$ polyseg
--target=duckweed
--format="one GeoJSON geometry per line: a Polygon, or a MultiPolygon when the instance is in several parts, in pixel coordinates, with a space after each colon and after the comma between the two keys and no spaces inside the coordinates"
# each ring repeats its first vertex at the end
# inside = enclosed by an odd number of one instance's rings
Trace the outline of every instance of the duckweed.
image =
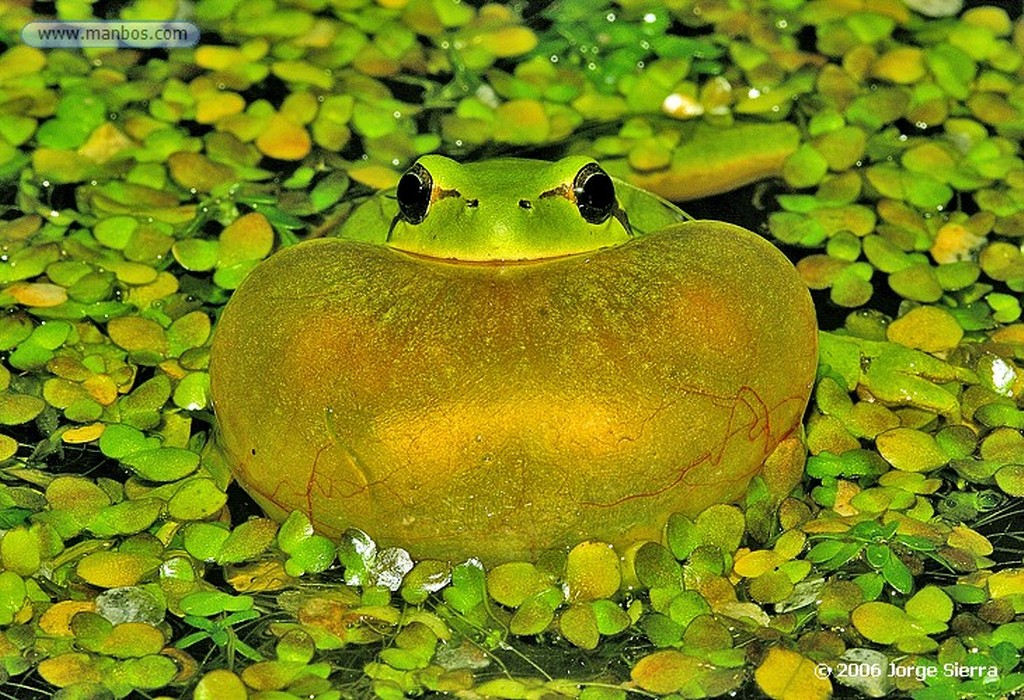
{"type": "MultiPolygon", "coordinates": [[[[0,471],[0,674],[4,681],[53,685],[66,697],[128,696],[137,691],[195,698],[401,696],[435,693],[621,700],[630,692],[693,697],[724,695],[753,682],[768,698],[828,697],[837,682],[871,696],[898,691],[917,698],[1000,697],[1020,692],[1024,576],[1001,529],[1024,493],[1020,299],[1024,286],[1020,73],[1023,61],[1020,19],[995,6],[961,10],[960,2],[807,2],[727,4],[555,3],[524,20],[512,7],[448,2],[350,2],[335,6],[199,1],[191,18],[220,42],[165,52],[41,50],[15,44],[0,55],[0,181],[12,195],[0,231],[0,471]],[[767,234],[788,247],[824,314],[818,384],[805,426],[808,457],[801,482],[756,480],[743,504],[671,519],[662,542],[641,542],[622,553],[598,541],[485,570],[478,562],[419,561],[352,531],[336,542],[315,533],[300,512],[280,525],[263,517],[244,518],[228,492],[227,471],[209,451],[208,346],[219,308],[252,268],[277,248],[333,230],[359,196],[388,186],[418,154],[438,150],[462,158],[537,149],[592,153],[617,175],[679,201],[755,184],[767,234]],[[839,673],[845,662],[884,670],[868,678],[839,673]],[[982,670],[985,678],[949,676],[945,664],[982,670]]],[[[185,6],[149,2],[124,5],[116,19],[174,18],[185,6]]],[[[20,6],[0,17],[11,36],[34,17],[20,6]]],[[[94,11],[58,2],[56,16],[68,19],[94,11]]]]}
{"type": "Polygon", "coordinates": [[[755,679],[763,692],[774,700],[787,700],[791,698],[806,698],[813,699],[830,697],[832,692],[831,680],[815,673],[815,664],[808,658],[797,652],[779,648],[773,648],[755,672],[755,679]]]}
{"type": "Polygon", "coordinates": [[[610,597],[618,591],[621,583],[621,573],[618,554],[607,543],[597,542],[584,542],[570,550],[567,561],[565,576],[567,587],[567,596],[570,601],[586,601],[610,597]]]}

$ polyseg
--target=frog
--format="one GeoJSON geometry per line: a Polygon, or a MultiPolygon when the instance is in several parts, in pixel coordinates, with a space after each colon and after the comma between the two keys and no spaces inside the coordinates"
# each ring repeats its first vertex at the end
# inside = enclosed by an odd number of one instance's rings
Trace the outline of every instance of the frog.
{"type": "Polygon", "coordinates": [[[790,261],[768,239],[732,223],[690,218],[668,201],[611,176],[590,156],[571,155],[556,161],[504,158],[463,163],[433,153],[422,156],[388,189],[360,204],[333,234],[283,247],[257,266],[234,292],[218,320],[210,355],[211,397],[217,424],[216,444],[236,480],[270,516],[280,520],[299,510],[329,538],[360,530],[382,547],[401,547],[414,558],[493,563],[537,558],[543,552],[595,540],[623,550],[639,542],[660,541],[673,514],[695,517],[710,506],[735,502],[783,446],[793,455],[817,367],[817,321],[810,294],[790,261]]]}

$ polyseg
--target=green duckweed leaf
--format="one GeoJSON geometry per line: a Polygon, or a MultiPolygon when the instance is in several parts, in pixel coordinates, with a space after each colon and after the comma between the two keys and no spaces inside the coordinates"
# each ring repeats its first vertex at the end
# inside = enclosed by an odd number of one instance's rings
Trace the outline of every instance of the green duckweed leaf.
{"type": "Polygon", "coordinates": [[[443,590],[443,596],[446,602],[456,610],[462,613],[467,613],[483,601],[486,596],[486,576],[481,565],[473,559],[453,567],[451,584],[443,590]]]}
{"type": "Polygon", "coordinates": [[[996,484],[1006,493],[1011,496],[1018,497],[1024,494],[1024,465],[1016,464],[1012,464],[1001,468],[996,472],[995,477],[996,484]]]}
{"type": "Polygon", "coordinates": [[[890,324],[888,331],[889,339],[905,346],[933,353],[949,350],[957,346],[965,333],[952,315],[939,307],[922,306],[914,309],[890,324]]]}
{"type": "Polygon", "coordinates": [[[188,525],[184,531],[184,546],[186,551],[200,561],[214,561],[217,557],[230,535],[230,531],[225,527],[214,523],[196,522],[188,525]]]}
{"type": "Polygon", "coordinates": [[[632,622],[627,612],[618,604],[609,600],[596,600],[590,604],[594,613],[598,631],[601,635],[612,636],[620,633],[627,629],[632,622]]]}
{"type": "Polygon", "coordinates": [[[217,669],[205,673],[197,684],[193,694],[194,700],[246,700],[248,692],[244,683],[238,675],[228,669],[217,669]]]}
{"type": "Polygon", "coordinates": [[[121,673],[126,686],[130,688],[143,689],[157,689],[168,685],[178,673],[178,666],[168,655],[154,654],[135,659],[130,659],[124,662],[121,668],[121,673]]]}
{"type": "Polygon", "coordinates": [[[317,182],[310,193],[310,200],[315,212],[320,212],[336,204],[348,189],[350,183],[348,177],[343,173],[335,172],[317,182]]]}
{"type": "Polygon", "coordinates": [[[18,425],[26,423],[37,417],[47,405],[43,400],[35,396],[4,392],[0,394],[0,425],[18,425]]]}
{"type": "Polygon", "coordinates": [[[92,519],[88,521],[88,529],[98,537],[110,537],[136,533],[147,529],[152,525],[163,510],[164,504],[159,499],[143,498],[111,505],[100,509],[92,519]]]}
{"type": "Polygon", "coordinates": [[[114,588],[134,585],[157,569],[161,562],[160,558],[139,553],[112,551],[102,551],[86,555],[77,563],[76,572],[86,582],[101,588],[114,588]]]}
{"type": "Polygon", "coordinates": [[[512,607],[517,607],[529,597],[549,587],[552,582],[551,577],[541,572],[534,564],[526,562],[510,562],[493,567],[487,574],[487,587],[489,595],[500,604],[512,607]]]}
{"type": "Polygon", "coordinates": [[[217,513],[223,508],[227,501],[227,494],[211,479],[197,478],[188,481],[173,495],[167,505],[169,515],[173,518],[184,521],[204,519],[217,513]]]}
{"type": "Polygon", "coordinates": [[[610,597],[618,591],[621,583],[621,571],[618,555],[610,544],[594,541],[588,541],[575,546],[569,553],[566,569],[565,579],[568,590],[568,599],[572,602],[580,602],[610,597]]]}
{"type": "Polygon", "coordinates": [[[186,350],[203,346],[211,336],[211,324],[209,316],[201,311],[193,311],[175,320],[167,330],[167,335],[171,356],[178,356],[186,350]]]}
{"type": "Polygon", "coordinates": [[[24,523],[30,515],[32,515],[35,511],[25,508],[12,507],[0,509],[0,528],[9,529],[13,528],[20,524],[24,523]]]}
{"type": "Polygon", "coordinates": [[[120,459],[122,463],[144,479],[163,482],[175,481],[191,474],[199,466],[200,456],[194,452],[186,449],[174,447],[161,447],[153,449],[148,449],[132,453],[120,459]]]}
{"type": "Polygon", "coordinates": [[[195,272],[204,272],[214,269],[220,256],[219,242],[196,238],[190,238],[176,241],[172,247],[172,252],[176,261],[187,270],[195,272]]]}
{"type": "Polygon", "coordinates": [[[159,324],[151,320],[135,316],[125,316],[110,320],[108,324],[108,332],[112,341],[126,350],[163,356],[167,353],[167,340],[165,331],[159,324]]]}
{"type": "Polygon", "coordinates": [[[686,628],[683,638],[683,642],[686,647],[706,651],[726,649],[732,648],[733,644],[732,636],[727,627],[718,621],[711,614],[704,614],[695,618],[686,628]]]}
{"type": "Polygon", "coordinates": [[[767,571],[750,581],[748,588],[751,598],[760,603],[781,603],[789,598],[794,592],[793,582],[783,570],[767,571]]]}
{"type": "Polygon", "coordinates": [[[665,694],[674,692],[681,689],[694,677],[700,673],[700,667],[704,662],[700,659],[675,650],[661,650],[643,657],[635,664],[631,672],[631,678],[640,688],[653,693],[665,694]]]}
{"type": "Polygon", "coordinates": [[[685,560],[700,543],[700,534],[692,520],[684,515],[678,513],[670,515],[666,531],[666,539],[674,557],[679,560],[685,560]]]}
{"type": "Polygon", "coordinates": [[[276,647],[276,654],[279,660],[304,664],[308,664],[313,658],[315,654],[315,643],[312,635],[299,627],[286,632],[278,641],[276,647]]]}
{"type": "Polygon", "coordinates": [[[278,532],[278,524],[266,518],[253,518],[235,527],[221,545],[216,556],[217,563],[222,564],[239,563],[253,559],[268,548],[273,542],[278,532]]]}
{"type": "Polygon", "coordinates": [[[343,535],[338,544],[338,559],[345,568],[345,580],[348,585],[363,585],[368,583],[368,571],[377,551],[375,543],[364,532],[354,529],[349,529],[343,535]]]}
{"type": "Polygon", "coordinates": [[[157,627],[141,622],[125,622],[112,627],[110,632],[94,650],[105,655],[123,659],[143,657],[159,653],[164,646],[166,641],[164,634],[157,627]]]}
{"type": "Polygon", "coordinates": [[[668,612],[670,619],[684,629],[695,619],[699,616],[710,613],[711,609],[707,601],[697,591],[682,591],[678,596],[674,597],[669,605],[668,612]]]}
{"type": "Polygon", "coordinates": [[[1019,569],[998,571],[990,576],[987,582],[990,596],[994,599],[1024,593],[1024,572],[1019,569]]]}
{"type": "Polygon", "coordinates": [[[876,444],[881,455],[896,468],[915,472],[932,471],[948,463],[948,457],[939,447],[932,436],[924,432],[907,428],[895,428],[879,435],[876,439],[876,444]]]}
{"type": "Polygon", "coordinates": [[[21,314],[13,314],[0,317],[0,350],[8,351],[15,347],[26,340],[32,335],[33,329],[32,321],[26,316],[21,314]]]}
{"type": "Polygon", "coordinates": [[[660,587],[679,583],[681,574],[681,567],[669,550],[657,543],[650,542],[643,545],[637,552],[634,565],[637,577],[642,584],[649,588],[660,587]]]}
{"type": "MultiPolygon", "coordinates": [[[[39,662],[38,669],[40,676],[49,683],[60,688],[64,688],[73,684],[82,684],[99,685],[104,676],[92,657],[86,653],[76,652],[65,652],[39,662]]],[[[100,692],[108,693],[109,689],[103,688],[100,692]]]]}
{"type": "Polygon", "coordinates": [[[299,511],[293,511],[281,525],[278,535],[278,546],[286,553],[291,554],[304,541],[314,534],[313,526],[307,515],[299,511]]]}
{"type": "Polygon", "coordinates": [[[99,443],[100,450],[105,456],[115,459],[121,459],[135,453],[156,448],[159,444],[156,439],[147,437],[143,432],[129,425],[115,423],[107,426],[100,438],[99,443]]]}
{"type": "Polygon", "coordinates": [[[703,544],[716,546],[724,553],[734,553],[738,548],[745,530],[745,523],[742,512],[734,506],[724,505],[714,505],[702,512],[698,517],[695,524],[698,532],[699,541],[703,544]]]}
{"type": "Polygon", "coordinates": [[[13,571],[0,572],[0,624],[9,625],[13,622],[15,614],[21,609],[24,604],[26,596],[26,589],[24,579],[13,571]]]}
{"type": "Polygon", "coordinates": [[[165,374],[160,374],[136,387],[131,393],[121,399],[118,404],[121,411],[122,422],[143,430],[149,429],[157,426],[161,420],[161,410],[171,396],[171,385],[170,380],[165,374]]]}
{"type": "Polygon", "coordinates": [[[93,228],[93,234],[100,243],[109,248],[116,250],[123,250],[128,244],[132,235],[139,226],[139,222],[135,217],[127,216],[112,216],[100,220],[93,228]]]}
{"type": "Polygon", "coordinates": [[[914,583],[913,575],[909,569],[897,556],[893,555],[879,568],[888,584],[901,593],[908,594],[913,589],[914,583]]]}
{"type": "Polygon", "coordinates": [[[798,188],[811,187],[821,182],[828,169],[828,161],[813,147],[809,144],[804,144],[794,153],[787,158],[783,167],[783,175],[790,186],[798,188]]]}
{"type": "Polygon", "coordinates": [[[255,212],[241,216],[233,222],[220,234],[217,267],[222,268],[229,268],[240,263],[259,260],[267,256],[273,247],[274,234],[265,214],[255,212]]]}
{"type": "Polygon", "coordinates": [[[949,621],[953,614],[953,601],[940,587],[930,585],[924,587],[908,600],[905,605],[905,611],[913,618],[944,623],[949,621]]]}
{"type": "Polygon", "coordinates": [[[949,94],[958,99],[966,99],[969,95],[969,83],[973,80],[977,67],[975,61],[967,54],[955,46],[944,43],[929,47],[925,50],[925,60],[940,87],[949,94]]]}
{"type": "Polygon", "coordinates": [[[331,540],[323,536],[314,534],[302,540],[291,549],[289,557],[285,564],[285,572],[292,576],[300,576],[306,573],[319,573],[329,568],[336,558],[336,547],[331,540]]]}
{"type": "Polygon", "coordinates": [[[935,435],[936,445],[951,459],[963,459],[974,453],[978,442],[975,431],[967,426],[946,426],[935,435]]]}
{"type": "Polygon", "coordinates": [[[400,591],[402,598],[407,602],[414,605],[423,603],[431,594],[444,588],[451,580],[451,566],[446,562],[435,560],[424,560],[417,563],[404,577],[400,591]]]}
{"type": "Polygon", "coordinates": [[[85,649],[92,651],[98,650],[112,633],[114,625],[99,614],[88,610],[84,610],[74,614],[70,621],[69,628],[77,643],[85,649]]]}
{"type": "Polygon", "coordinates": [[[600,639],[600,634],[596,615],[591,603],[576,603],[564,610],[559,618],[559,629],[568,641],[578,647],[585,649],[592,649],[596,648],[600,639]]]}
{"type": "Polygon", "coordinates": [[[79,476],[66,475],[55,478],[46,488],[46,498],[51,508],[55,510],[65,510],[70,512],[77,518],[86,522],[96,514],[102,508],[110,504],[110,496],[93,481],[79,476]]]}
{"type": "Polygon", "coordinates": [[[858,632],[874,642],[887,645],[892,644],[902,637],[914,634],[915,628],[910,616],[901,609],[888,603],[872,601],[858,606],[851,615],[851,619],[858,632]]]}
{"type": "Polygon", "coordinates": [[[824,700],[832,695],[832,685],[828,678],[816,672],[816,664],[810,659],[797,652],[773,646],[769,651],[765,659],[755,671],[755,680],[760,689],[769,697],[778,700],[800,697],[809,700],[824,700]]]}
{"type": "Polygon", "coordinates": [[[980,604],[988,600],[988,594],[984,589],[976,586],[965,584],[953,584],[955,585],[943,587],[943,589],[953,601],[963,604],[980,604]]]}
{"type": "Polygon", "coordinates": [[[257,260],[245,260],[225,267],[219,267],[214,275],[213,280],[216,285],[221,288],[227,290],[232,290],[237,288],[245,278],[256,266],[258,262],[257,260]]]}
{"type": "Polygon", "coordinates": [[[201,591],[185,596],[180,602],[181,610],[189,615],[204,617],[210,617],[225,612],[235,612],[252,609],[254,605],[254,600],[251,596],[245,595],[234,596],[221,591],[201,591]]]}
{"type": "Polygon", "coordinates": [[[0,127],[0,135],[10,144],[15,146],[20,145],[27,141],[36,131],[37,124],[36,120],[31,118],[17,115],[11,115],[0,127]]]}
{"type": "Polygon", "coordinates": [[[644,633],[655,646],[661,648],[676,646],[680,645],[685,627],[675,621],[667,615],[659,613],[646,615],[642,618],[641,625],[644,633]]]}
{"type": "Polygon", "coordinates": [[[509,629],[513,634],[522,636],[539,634],[547,629],[553,623],[556,610],[563,600],[562,592],[556,588],[549,588],[535,594],[524,600],[518,607],[509,622],[509,629]]]}
{"type": "Polygon", "coordinates": [[[855,263],[845,268],[838,274],[833,282],[829,298],[836,304],[845,308],[854,308],[866,304],[870,299],[875,289],[870,281],[871,270],[863,264],[855,263]]]}

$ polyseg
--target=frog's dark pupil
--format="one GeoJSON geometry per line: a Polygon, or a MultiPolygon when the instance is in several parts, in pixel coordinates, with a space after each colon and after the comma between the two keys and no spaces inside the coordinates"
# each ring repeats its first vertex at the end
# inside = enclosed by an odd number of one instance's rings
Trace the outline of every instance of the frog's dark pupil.
{"type": "Polygon", "coordinates": [[[576,176],[573,185],[577,205],[581,214],[586,221],[593,224],[603,223],[615,211],[617,206],[613,181],[602,168],[595,163],[590,163],[583,167],[576,176]]]}
{"type": "Polygon", "coordinates": [[[410,224],[420,224],[426,217],[431,199],[433,184],[431,175],[423,166],[417,163],[401,177],[397,187],[397,199],[401,217],[410,224]]]}

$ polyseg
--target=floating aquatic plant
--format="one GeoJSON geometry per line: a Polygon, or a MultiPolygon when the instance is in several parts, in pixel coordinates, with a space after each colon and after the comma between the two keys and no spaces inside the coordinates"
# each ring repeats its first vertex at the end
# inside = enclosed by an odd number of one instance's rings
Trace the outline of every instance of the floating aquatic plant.
{"type": "MultiPolygon", "coordinates": [[[[407,696],[432,692],[473,697],[571,697],[616,700],[632,695],[694,697],[728,694],[751,683],[772,698],[827,698],[840,683],[873,698],[900,691],[918,699],[1007,696],[1020,691],[1024,582],[1011,514],[1024,491],[1020,300],[1023,289],[1022,24],[1000,7],[959,8],[959,3],[809,1],[556,3],[525,19],[508,7],[439,0],[251,3],[200,0],[190,17],[219,42],[168,51],[37,50],[16,39],[32,10],[20,4],[0,13],[0,183],[4,215],[0,224],[0,471],[0,677],[14,692],[63,697],[126,697],[134,692],[199,698],[407,696]],[[752,486],[742,507],[719,505],[696,519],[672,518],[664,539],[618,551],[598,541],[485,570],[478,562],[417,561],[356,531],[335,542],[314,533],[300,513],[279,524],[246,514],[228,490],[227,470],[209,454],[208,347],[218,310],[248,271],[278,247],[333,230],[359,194],[392,185],[413,157],[435,150],[466,158],[526,149],[586,152],[601,158],[612,172],[675,199],[698,197],[769,179],[759,192],[766,232],[790,249],[827,318],[815,397],[806,422],[808,457],[802,481],[770,469],[752,486]]],[[[187,8],[171,0],[144,1],[117,9],[119,19],[172,18],[187,8]]],[[[57,3],[60,19],[90,18],[94,5],[57,3]]]]}

